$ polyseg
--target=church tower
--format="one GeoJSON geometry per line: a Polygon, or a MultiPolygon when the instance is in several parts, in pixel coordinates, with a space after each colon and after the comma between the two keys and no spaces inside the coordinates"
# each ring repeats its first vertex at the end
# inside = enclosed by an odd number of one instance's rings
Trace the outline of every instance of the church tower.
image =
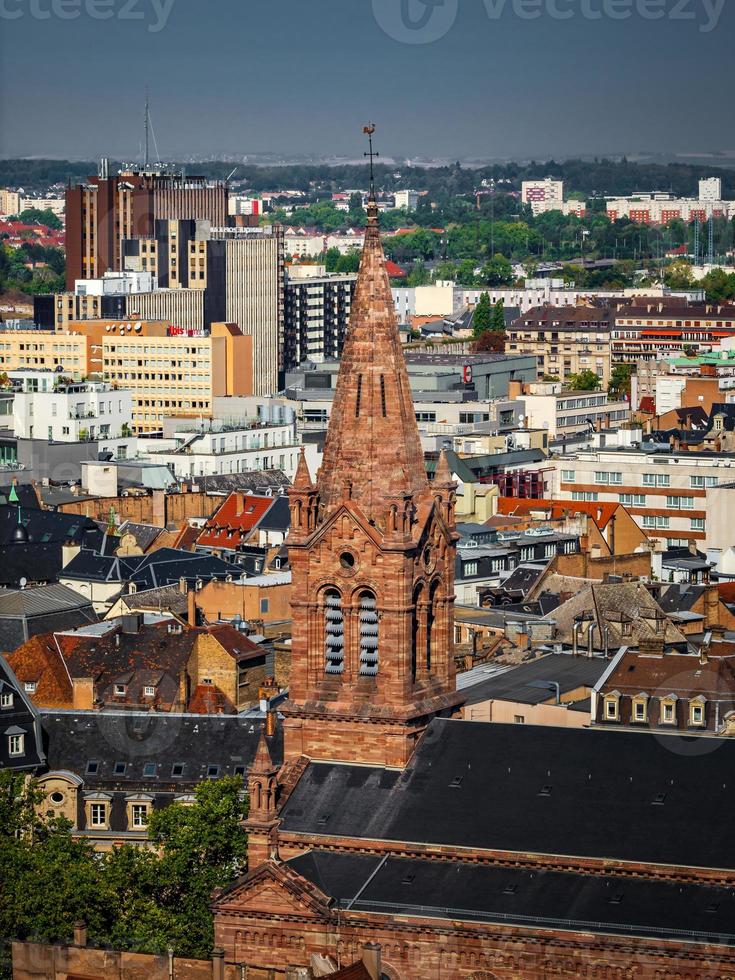
{"type": "Polygon", "coordinates": [[[453,653],[453,618],[455,543],[453,482],[443,455],[432,484],[428,482],[379,231],[377,205],[371,188],[364,246],[321,468],[313,484],[303,454],[289,495],[291,510],[289,543],[292,572],[292,658],[289,701],[285,703],[285,756],[404,766],[419,736],[433,716],[452,714],[462,697],[456,693],[453,653]]]}

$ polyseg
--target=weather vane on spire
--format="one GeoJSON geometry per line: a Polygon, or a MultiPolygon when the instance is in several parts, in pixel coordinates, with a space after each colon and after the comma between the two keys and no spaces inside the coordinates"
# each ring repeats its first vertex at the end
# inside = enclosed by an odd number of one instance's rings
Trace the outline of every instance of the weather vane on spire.
{"type": "Polygon", "coordinates": [[[370,197],[374,198],[375,194],[374,187],[374,158],[380,154],[373,151],[372,137],[376,128],[372,122],[363,127],[363,133],[368,136],[369,146],[369,150],[364,153],[364,157],[369,157],[370,163],[370,197]]]}

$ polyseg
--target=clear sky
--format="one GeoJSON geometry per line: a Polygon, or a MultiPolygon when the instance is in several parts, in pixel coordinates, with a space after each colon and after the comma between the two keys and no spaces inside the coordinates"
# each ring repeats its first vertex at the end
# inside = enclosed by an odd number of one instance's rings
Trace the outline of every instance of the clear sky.
{"type": "Polygon", "coordinates": [[[380,150],[395,156],[543,157],[598,153],[735,151],[732,69],[735,34],[735,0],[428,0],[300,0],[0,0],[0,156],[30,155],[135,158],[140,151],[144,89],[149,84],[157,142],[163,158],[260,152],[358,155],[362,150],[361,126],[368,118],[378,122],[380,150]]]}

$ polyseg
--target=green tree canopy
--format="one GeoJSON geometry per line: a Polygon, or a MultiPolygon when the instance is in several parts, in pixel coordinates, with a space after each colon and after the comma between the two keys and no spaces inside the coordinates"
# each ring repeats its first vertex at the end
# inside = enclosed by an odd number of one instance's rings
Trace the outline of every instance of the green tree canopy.
{"type": "MultiPolygon", "coordinates": [[[[241,823],[247,811],[240,777],[204,782],[197,786],[193,805],[173,804],[152,814],[148,828],[153,850],[127,844],[104,855],[96,854],[88,842],[72,838],[70,822],[38,813],[43,798],[35,782],[6,769],[0,777],[0,944],[16,938],[64,942],[71,938],[75,921],[84,918],[92,941],[147,952],[164,952],[171,947],[178,955],[205,958],[212,954],[213,924],[209,908],[213,889],[227,884],[246,868],[247,837],[241,823]]],[[[0,974],[3,956],[7,965],[7,950],[0,945],[0,974]]]]}
{"type": "Polygon", "coordinates": [[[576,374],[569,375],[566,383],[567,387],[573,390],[588,391],[600,390],[601,382],[596,373],[590,370],[584,370],[576,374]]]}
{"type": "Polygon", "coordinates": [[[27,208],[20,213],[18,217],[20,221],[29,224],[40,224],[53,230],[62,230],[62,223],[60,219],[54,212],[49,209],[27,208]]]}
{"type": "Polygon", "coordinates": [[[492,326],[492,311],[489,296],[487,292],[483,292],[479,297],[475,307],[472,320],[473,334],[474,338],[479,338],[483,332],[491,330],[492,326]]]}

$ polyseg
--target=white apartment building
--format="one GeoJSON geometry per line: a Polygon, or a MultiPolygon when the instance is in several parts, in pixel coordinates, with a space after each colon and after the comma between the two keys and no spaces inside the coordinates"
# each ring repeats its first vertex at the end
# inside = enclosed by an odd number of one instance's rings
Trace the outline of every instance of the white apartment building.
{"type": "Polygon", "coordinates": [[[61,442],[95,441],[129,437],[132,414],[132,391],[116,388],[101,382],[64,383],[56,384],[60,375],[46,372],[10,372],[11,380],[22,385],[13,397],[13,424],[16,437],[61,442]]]}
{"type": "Polygon", "coordinates": [[[709,178],[704,178],[699,180],[699,200],[709,202],[717,202],[722,200],[722,179],[714,176],[709,178]]]}
{"type": "Polygon", "coordinates": [[[735,477],[735,458],[714,452],[676,451],[646,452],[634,444],[627,448],[614,448],[577,451],[572,455],[554,459],[557,499],[582,501],[619,502],[625,506],[648,535],[666,547],[687,546],[693,541],[701,547],[707,532],[708,490],[719,485],[732,482],[735,477]]]}
{"type": "Polygon", "coordinates": [[[20,199],[20,211],[30,209],[49,210],[59,218],[63,218],[65,213],[65,198],[63,197],[43,198],[39,198],[25,197],[20,199]]]}
{"type": "Polygon", "coordinates": [[[606,391],[579,391],[563,390],[560,382],[534,384],[528,385],[529,393],[518,395],[518,400],[523,401],[525,408],[524,425],[529,428],[547,430],[551,439],[599,428],[616,428],[630,419],[630,404],[625,401],[610,401],[606,391]]]}
{"type": "Polygon", "coordinates": [[[399,190],[394,192],[394,206],[398,209],[402,208],[408,210],[415,210],[418,206],[421,196],[419,192],[414,190],[399,190]]]}
{"type": "MultiPolygon", "coordinates": [[[[257,420],[239,426],[235,423],[228,425],[214,421],[211,432],[208,427],[201,432],[184,427],[169,438],[139,438],[138,450],[141,457],[169,466],[179,479],[205,476],[224,475],[271,469],[282,470],[291,482],[296,474],[302,443],[298,437],[295,419],[290,422],[281,423],[257,420]]],[[[317,444],[306,444],[304,448],[311,473],[315,474],[320,461],[317,444]]]]}
{"type": "Polygon", "coordinates": [[[661,415],[681,407],[682,393],[686,386],[686,378],[681,376],[675,377],[668,375],[662,375],[655,378],[655,398],[656,414],[661,415]]]}
{"type": "Polygon", "coordinates": [[[119,272],[109,271],[99,278],[93,279],[75,280],[75,288],[74,295],[79,296],[118,296],[152,292],[158,290],[158,279],[149,271],[127,271],[119,272]]]}
{"type": "Polygon", "coordinates": [[[537,215],[553,210],[584,215],[586,208],[584,201],[570,201],[565,204],[564,199],[564,182],[548,177],[542,180],[523,181],[521,192],[522,202],[530,204],[533,214],[537,215]]]}
{"type": "Polygon", "coordinates": [[[607,203],[607,216],[613,221],[625,218],[641,224],[666,224],[674,220],[681,220],[688,223],[698,219],[703,222],[712,217],[735,218],[735,202],[721,200],[721,183],[717,177],[700,181],[699,198],[675,198],[672,194],[656,192],[636,195],[632,197],[611,199],[607,203]]]}
{"type": "Polygon", "coordinates": [[[506,308],[519,308],[521,315],[538,306],[573,306],[596,299],[621,299],[638,295],[655,296],[675,295],[692,301],[703,298],[701,292],[674,293],[654,287],[614,290],[582,290],[565,287],[563,280],[551,278],[526,279],[524,287],[493,287],[465,288],[448,281],[440,281],[432,285],[416,287],[398,287],[391,289],[399,322],[409,322],[412,316],[447,316],[467,306],[476,305],[482,293],[487,292],[491,303],[501,300],[506,308]]]}

